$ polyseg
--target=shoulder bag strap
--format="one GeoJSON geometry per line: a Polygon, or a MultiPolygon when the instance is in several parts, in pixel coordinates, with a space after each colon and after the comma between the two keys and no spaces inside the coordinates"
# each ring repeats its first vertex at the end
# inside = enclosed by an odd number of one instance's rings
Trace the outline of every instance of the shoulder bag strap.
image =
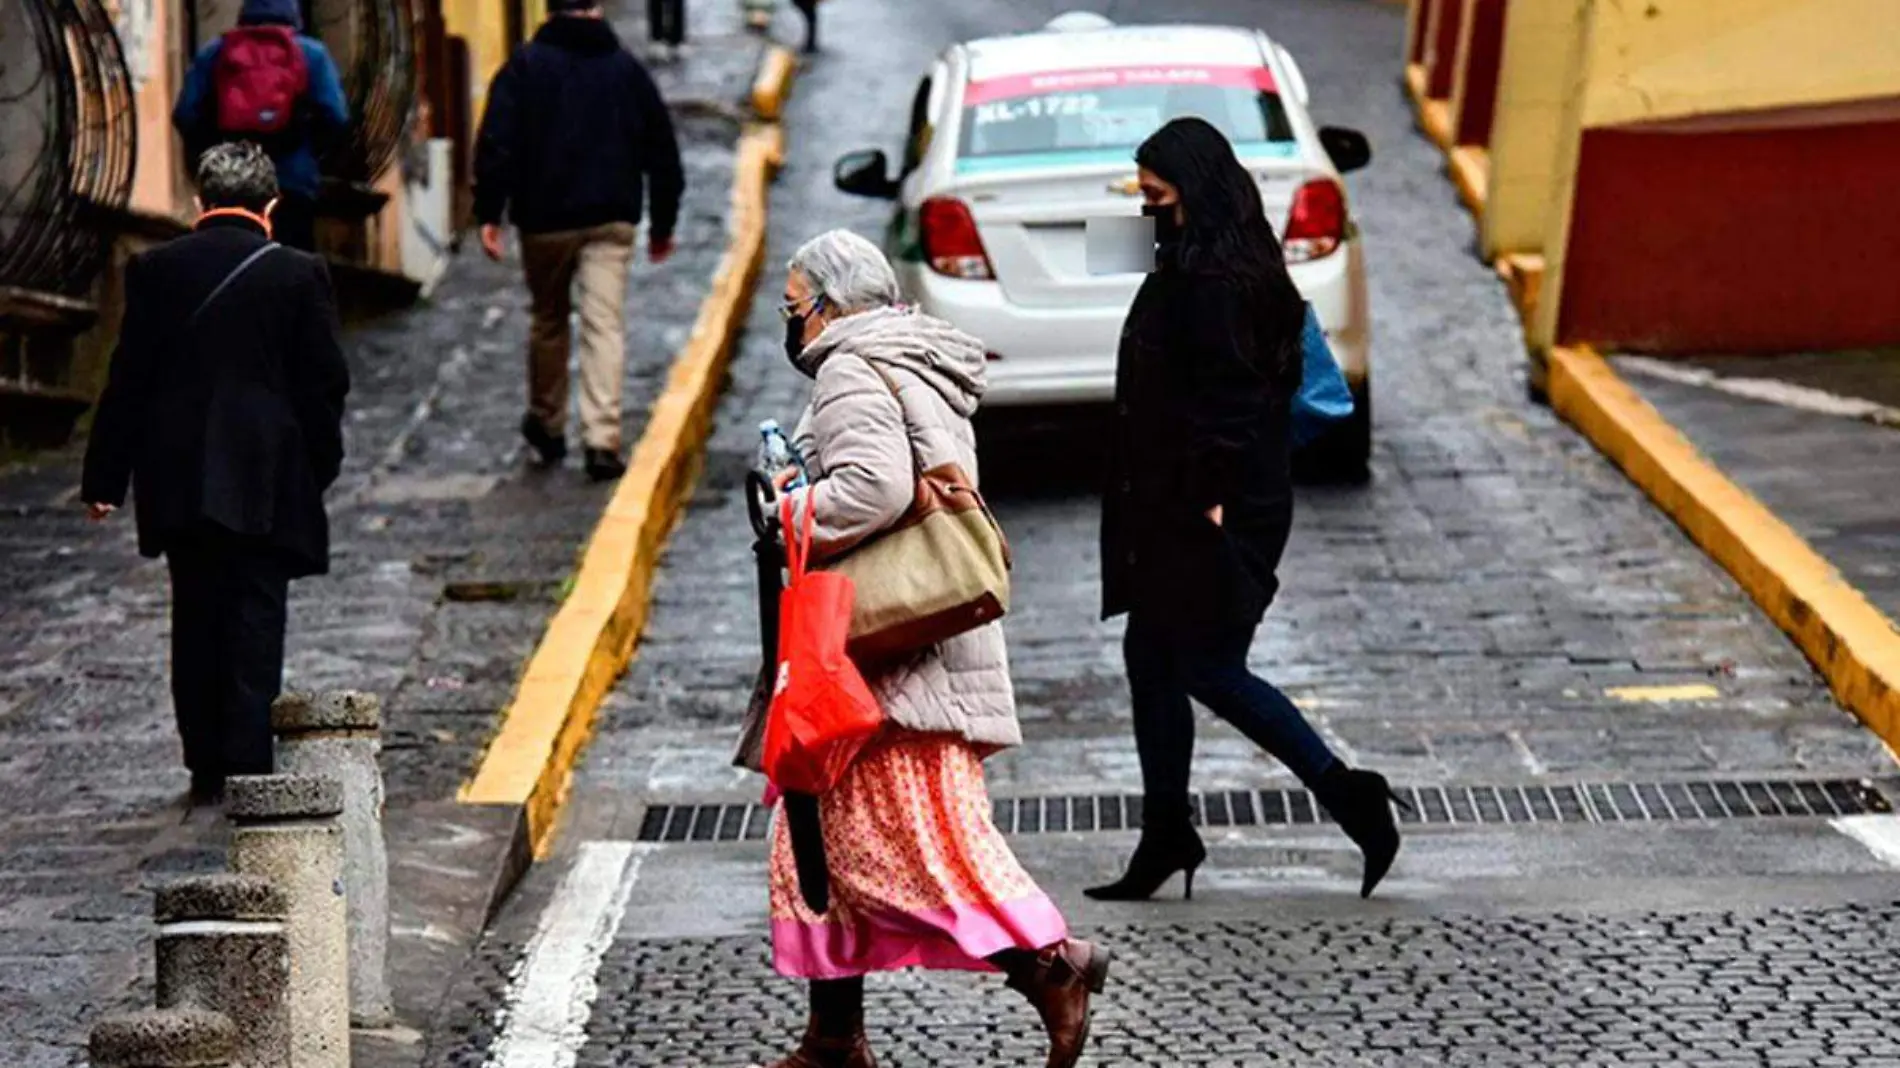
{"type": "Polygon", "coordinates": [[[268,242],[253,252],[233,268],[199,304],[192,314],[190,321],[195,324],[197,320],[216,299],[233,283],[266,255],[280,246],[274,242],[268,242]]]}
{"type": "Polygon", "coordinates": [[[885,385],[898,405],[905,431],[906,441],[912,455],[914,472],[921,476],[923,469],[923,460],[916,447],[916,436],[909,412],[904,402],[899,385],[889,372],[870,358],[858,357],[869,366],[885,385]]]}

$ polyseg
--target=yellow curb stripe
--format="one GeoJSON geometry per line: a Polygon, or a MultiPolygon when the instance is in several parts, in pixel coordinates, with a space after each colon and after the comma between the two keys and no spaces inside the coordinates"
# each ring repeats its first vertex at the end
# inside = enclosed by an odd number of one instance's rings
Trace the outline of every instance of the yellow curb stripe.
{"type": "Polygon", "coordinates": [[[1477,220],[1482,222],[1488,198],[1488,152],[1484,147],[1467,145],[1452,148],[1449,153],[1449,169],[1462,201],[1477,220]]]}
{"type": "Polygon", "coordinates": [[[1747,590],[1769,617],[1794,640],[1825,676],[1837,698],[1891,746],[1900,747],[1900,630],[1791,528],[1701,456],[1690,442],[1618,375],[1605,359],[1589,349],[1558,347],[1549,352],[1549,393],[1553,407],[1611,458],[1747,590]]]}
{"type": "Polygon", "coordinates": [[[650,589],[663,546],[692,487],[728,361],[765,258],[767,186],[782,157],[782,133],[774,126],[748,129],[737,148],[728,244],[686,344],[676,358],[629,465],[588,542],[572,591],[554,616],[475,775],[458,796],[465,803],[522,805],[530,843],[537,856],[544,855],[566,796],[573,766],[590,734],[600,704],[630,658],[647,616],[650,589]]]}
{"type": "Polygon", "coordinates": [[[785,100],[789,93],[796,67],[796,58],[790,50],[781,46],[774,46],[767,53],[756,76],[751,95],[751,100],[755,113],[765,120],[776,121],[782,113],[785,100]]]}
{"type": "Polygon", "coordinates": [[[1713,686],[1705,684],[1685,684],[1677,685],[1612,687],[1605,690],[1605,695],[1614,699],[1630,703],[1670,703],[1712,700],[1719,697],[1719,691],[1713,686]]]}

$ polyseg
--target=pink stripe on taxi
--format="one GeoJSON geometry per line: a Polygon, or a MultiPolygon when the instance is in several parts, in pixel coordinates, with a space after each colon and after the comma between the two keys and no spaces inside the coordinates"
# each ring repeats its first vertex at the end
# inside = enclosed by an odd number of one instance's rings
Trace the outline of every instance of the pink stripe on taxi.
{"type": "Polygon", "coordinates": [[[965,89],[964,106],[974,106],[991,101],[1064,92],[1077,92],[1149,85],[1172,86],[1196,85],[1274,91],[1276,87],[1270,70],[1256,66],[1155,65],[1044,72],[1010,76],[970,83],[965,89]]]}

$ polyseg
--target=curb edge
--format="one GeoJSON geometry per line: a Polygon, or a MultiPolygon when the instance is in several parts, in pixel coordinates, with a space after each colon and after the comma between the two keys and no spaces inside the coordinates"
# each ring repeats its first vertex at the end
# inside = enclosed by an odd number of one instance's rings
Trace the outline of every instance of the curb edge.
{"type": "Polygon", "coordinates": [[[1618,374],[1600,354],[1585,347],[1554,347],[1548,354],[1549,392],[1553,408],[1617,465],[1716,562],[1729,572],[1765,613],[1797,644],[1827,680],[1836,698],[1890,746],[1900,752],[1900,630],[1785,522],[1701,455],[1690,441],[1618,374]]]}

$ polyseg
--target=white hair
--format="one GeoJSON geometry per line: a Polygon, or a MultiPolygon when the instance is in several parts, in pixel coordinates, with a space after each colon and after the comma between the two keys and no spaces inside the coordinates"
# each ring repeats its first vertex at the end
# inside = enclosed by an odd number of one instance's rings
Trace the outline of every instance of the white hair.
{"type": "Polygon", "coordinates": [[[853,314],[898,303],[900,293],[894,270],[883,252],[869,240],[849,230],[835,229],[819,235],[801,246],[789,261],[788,268],[804,274],[813,292],[842,314],[853,314]]]}

